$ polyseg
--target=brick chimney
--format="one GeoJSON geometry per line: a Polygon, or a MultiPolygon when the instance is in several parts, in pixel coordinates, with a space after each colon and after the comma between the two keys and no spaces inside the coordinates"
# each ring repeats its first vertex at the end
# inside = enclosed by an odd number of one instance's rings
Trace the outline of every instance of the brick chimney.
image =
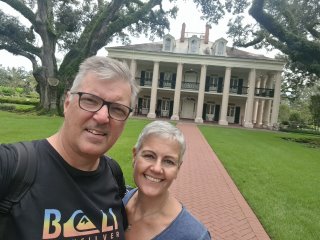
{"type": "Polygon", "coordinates": [[[205,32],[204,43],[207,44],[209,43],[209,31],[211,28],[212,27],[208,24],[206,24],[206,28],[205,32]]]}
{"type": "Polygon", "coordinates": [[[182,25],[181,33],[180,42],[184,42],[185,38],[185,31],[186,25],[184,22],[182,25]]]}

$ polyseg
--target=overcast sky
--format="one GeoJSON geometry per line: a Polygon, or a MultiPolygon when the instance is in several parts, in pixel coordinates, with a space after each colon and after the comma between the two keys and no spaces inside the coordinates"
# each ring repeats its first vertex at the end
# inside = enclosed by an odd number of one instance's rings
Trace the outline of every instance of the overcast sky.
{"type": "MultiPolygon", "coordinates": [[[[182,23],[186,23],[186,32],[191,32],[204,33],[205,29],[206,22],[200,19],[201,14],[196,8],[195,4],[191,1],[178,0],[178,4],[179,10],[176,20],[170,22],[171,28],[169,33],[177,39],[180,38],[181,29],[182,23]]],[[[31,70],[32,68],[30,61],[27,58],[15,56],[11,54],[4,50],[0,50],[0,64],[5,67],[23,67],[27,70],[31,70]]],[[[232,47],[232,43],[230,39],[227,39],[226,30],[227,32],[227,25],[228,19],[223,19],[218,26],[213,25],[209,35],[210,41],[214,41],[219,38],[224,37],[229,41],[227,45],[232,47]]],[[[143,37],[137,39],[132,39],[132,44],[138,43],[142,43],[151,42],[147,39],[143,37]]],[[[247,49],[246,51],[263,54],[267,55],[265,51],[259,51],[251,49],[247,49]]],[[[6,8],[4,3],[0,2],[0,8],[7,11],[10,11],[10,8],[6,8]]],[[[102,50],[98,52],[98,55],[104,55],[106,51],[102,50]]],[[[119,43],[113,43],[112,46],[119,45],[119,43]]],[[[162,39],[155,39],[155,41],[159,41],[162,39]]]]}

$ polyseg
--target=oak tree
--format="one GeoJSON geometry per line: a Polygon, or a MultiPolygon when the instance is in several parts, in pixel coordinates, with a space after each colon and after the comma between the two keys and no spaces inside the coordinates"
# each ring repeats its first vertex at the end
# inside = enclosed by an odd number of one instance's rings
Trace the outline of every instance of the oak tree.
{"type": "Polygon", "coordinates": [[[138,36],[142,34],[149,36],[162,36],[165,29],[169,29],[169,18],[176,16],[177,8],[174,4],[170,9],[164,10],[161,0],[142,1],[138,0],[114,0],[110,1],[104,0],[19,0],[0,0],[20,14],[21,18],[12,16],[9,12],[0,10],[0,48],[16,55],[24,56],[32,62],[33,74],[39,86],[40,102],[40,107],[49,111],[56,111],[59,101],[65,90],[69,88],[80,63],[87,57],[96,55],[96,52],[116,38],[125,43],[129,41],[129,36],[138,36]],[[64,57],[58,65],[57,52],[64,52],[64,57]]]}
{"type": "Polygon", "coordinates": [[[293,71],[301,71],[311,74],[315,74],[320,78],[320,0],[222,0],[210,0],[206,1],[202,0],[194,0],[201,9],[204,14],[204,18],[213,23],[217,23],[222,17],[228,13],[233,15],[228,24],[229,28],[227,33],[233,40],[235,46],[240,47],[245,47],[252,46],[259,49],[260,48],[278,49],[289,58],[291,62],[290,66],[293,71]],[[254,21],[248,22],[247,12],[253,17],[254,21]]]}

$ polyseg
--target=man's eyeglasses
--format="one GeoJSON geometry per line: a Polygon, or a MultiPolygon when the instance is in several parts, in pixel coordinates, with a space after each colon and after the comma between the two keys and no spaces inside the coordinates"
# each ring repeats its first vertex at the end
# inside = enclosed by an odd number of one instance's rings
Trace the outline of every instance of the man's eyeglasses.
{"type": "Polygon", "coordinates": [[[117,103],[105,101],[105,100],[95,95],[89,93],[81,92],[71,92],[71,94],[75,94],[79,95],[79,107],[84,110],[91,112],[96,112],[100,110],[104,105],[107,105],[108,111],[110,118],[121,121],[123,121],[127,119],[129,115],[132,110],[130,107],[117,103]]]}

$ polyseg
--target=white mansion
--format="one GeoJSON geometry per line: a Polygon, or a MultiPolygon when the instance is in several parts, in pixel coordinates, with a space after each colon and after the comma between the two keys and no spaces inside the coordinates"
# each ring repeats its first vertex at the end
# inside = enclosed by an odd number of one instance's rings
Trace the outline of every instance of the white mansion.
{"type": "Polygon", "coordinates": [[[257,127],[271,128],[277,122],[280,100],[281,74],[284,62],[263,56],[243,51],[227,46],[227,42],[223,37],[213,42],[209,42],[209,34],[210,26],[206,26],[204,34],[191,33],[185,32],[185,24],[183,24],[180,39],[175,39],[169,34],[165,35],[162,42],[113,47],[107,47],[108,56],[126,62],[130,67],[131,71],[141,88],[134,110],[134,114],[147,116],[149,118],[164,117],[172,120],[191,119],[198,123],[207,122],[215,122],[221,125],[238,124],[248,128],[257,127]]]}

